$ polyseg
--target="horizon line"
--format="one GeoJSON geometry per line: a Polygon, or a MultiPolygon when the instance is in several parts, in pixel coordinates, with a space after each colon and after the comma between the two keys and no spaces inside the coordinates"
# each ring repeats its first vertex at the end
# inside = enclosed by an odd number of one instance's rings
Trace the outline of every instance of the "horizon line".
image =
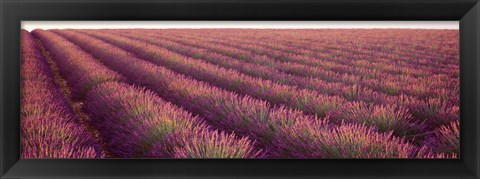
{"type": "Polygon", "coordinates": [[[459,30],[459,21],[21,21],[21,28],[30,31],[34,29],[112,29],[432,29],[459,30]]]}

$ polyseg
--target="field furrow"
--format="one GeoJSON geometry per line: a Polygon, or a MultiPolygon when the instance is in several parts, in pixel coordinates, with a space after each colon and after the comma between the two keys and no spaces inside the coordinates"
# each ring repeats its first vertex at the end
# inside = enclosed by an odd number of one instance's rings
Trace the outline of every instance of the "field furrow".
{"type": "Polygon", "coordinates": [[[117,73],[108,69],[89,54],[81,51],[79,47],[65,40],[65,39],[50,31],[40,30],[36,30],[31,33],[41,40],[45,47],[49,52],[49,54],[56,63],[62,75],[66,80],[68,84],[72,89],[73,97],[77,99],[82,99],[87,92],[96,85],[108,81],[120,81],[124,80],[124,77],[117,73]]]}
{"type": "Polygon", "coordinates": [[[94,138],[78,121],[78,119],[66,98],[59,89],[53,78],[54,78],[50,68],[46,60],[32,35],[29,32],[21,30],[21,71],[22,84],[21,93],[21,134],[22,138],[21,153],[22,158],[96,158],[105,156],[100,145],[96,142],[94,138]]]}
{"type": "Polygon", "coordinates": [[[203,120],[193,116],[189,113],[165,101],[153,93],[142,88],[131,86],[127,84],[114,82],[107,82],[99,85],[90,90],[86,98],[85,109],[90,112],[94,120],[92,120],[93,125],[100,130],[109,147],[118,157],[125,158],[262,158],[262,152],[253,148],[253,142],[246,138],[242,138],[238,139],[235,135],[212,131],[205,125],[203,120]]]}
{"type": "Polygon", "coordinates": [[[66,69],[76,67],[78,72],[95,71],[100,73],[90,73],[81,79],[68,75],[80,75],[75,73],[65,73],[69,83],[82,89],[77,96],[82,96],[85,105],[83,108],[90,117],[89,123],[93,125],[100,133],[109,150],[116,157],[128,158],[135,157],[171,158],[180,157],[231,158],[238,158],[261,157],[261,152],[252,148],[252,142],[246,138],[237,140],[234,135],[209,131],[208,127],[186,112],[164,101],[150,92],[145,92],[125,84],[115,83],[111,81],[124,81],[125,79],[122,75],[110,70],[89,54],[84,52],[80,48],[53,32],[37,30],[33,33],[44,42],[56,61],[62,61],[60,68],[64,73],[66,69]]]}

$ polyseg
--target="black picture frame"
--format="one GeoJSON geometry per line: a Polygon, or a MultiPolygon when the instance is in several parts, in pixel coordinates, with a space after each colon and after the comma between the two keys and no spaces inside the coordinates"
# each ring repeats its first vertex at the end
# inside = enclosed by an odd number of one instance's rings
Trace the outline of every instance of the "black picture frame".
{"type": "Polygon", "coordinates": [[[298,0],[139,0],[117,0],[113,1],[101,0],[0,0],[0,55],[0,178],[156,178],[332,178],[479,178],[480,164],[479,112],[480,94],[479,72],[480,68],[480,3],[476,0],[298,0]],[[461,148],[460,159],[312,159],[305,160],[299,159],[125,159],[20,159],[19,143],[20,83],[19,71],[20,53],[20,24],[21,20],[198,20],[460,20],[460,76],[461,148]]]}

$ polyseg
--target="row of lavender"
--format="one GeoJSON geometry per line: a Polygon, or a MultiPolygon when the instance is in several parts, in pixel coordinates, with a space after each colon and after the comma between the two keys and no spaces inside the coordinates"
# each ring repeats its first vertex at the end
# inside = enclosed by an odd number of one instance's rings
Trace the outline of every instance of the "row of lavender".
{"type": "MultiPolygon", "coordinates": [[[[190,158],[194,157],[205,158],[250,158],[263,156],[263,152],[252,147],[253,142],[246,138],[240,138],[234,135],[212,130],[197,117],[165,101],[149,91],[123,83],[125,77],[108,69],[91,56],[58,35],[46,31],[36,30],[33,34],[43,43],[50,56],[58,66],[62,75],[66,80],[73,93],[73,98],[85,101],[84,111],[90,116],[90,123],[99,130],[102,141],[108,147],[108,151],[116,157],[128,158],[135,157],[190,158]]],[[[63,103],[42,99],[50,93],[43,91],[35,90],[31,87],[45,87],[29,85],[29,78],[23,79],[25,94],[21,96],[23,100],[22,107],[26,114],[22,114],[22,127],[23,131],[22,156],[28,158],[82,158],[105,157],[103,151],[90,135],[89,131],[78,122],[71,124],[71,120],[61,123],[63,118],[76,118],[65,98],[59,91],[51,74],[40,79],[47,81],[52,85],[44,89],[50,89],[55,92],[55,99],[63,100],[63,103]],[[41,108],[40,102],[48,107],[55,104],[56,109],[47,109],[41,108]],[[33,117],[43,118],[48,117],[51,121],[39,120],[33,117]],[[64,113],[64,111],[70,111],[62,116],[49,114],[64,113]],[[75,125],[75,130],[65,124],[75,125]],[[40,95],[41,101],[34,98],[40,95]],[[90,145],[98,147],[93,149],[90,145]]],[[[23,59],[29,59],[22,63],[23,76],[39,78],[39,74],[50,74],[50,67],[45,63],[41,67],[41,71],[31,69],[40,68],[29,64],[44,62],[44,56],[38,50],[34,51],[35,58],[26,58],[32,55],[31,45],[35,41],[28,32],[22,30],[22,35],[29,38],[22,38],[23,59]]]]}
{"type": "Polygon", "coordinates": [[[50,68],[40,48],[33,37],[27,31],[21,30],[21,73],[22,83],[21,94],[22,98],[21,103],[21,114],[22,118],[21,123],[22,149],[21,158],[87,158],[100,157],[105,156],[100,147],[95,141],[93,137],[79,122],[72,109],[54,81],[50,68]]]}
{"type": "MultiPolygon", "coordinates": [[[[278,108],[285,109],[290,113],[299,115],[301,118],[297,117],[277,116],[268,116],[269,113],[277,112],[278,106],[271,109],[272,105],[266,101],[264,106],[265,111],[274,110],[271,112],[263,112],[259,107],[263,105],[246,104],[239,107],[234,106],[232,109],[228,109],[224,112],[219,110],[226,107],[234,105],[240,102],[222,100],[228,95],[221,95],[223,96],[207,99],[203,98],[199,98],[199,96],[209,95],[203,91],[204,87],[199,87],[192,89],[184,89],[178,88],[178,83],[173,86],[171,84],[173,79],[178,79],[179,77],[164,81],[159,79],[169,77],[168,73],[152,72],[148,72],[149,75],[141,74],[142,67],[138,67],[138,69],[132,69],[132,64],[137,63],[144,63],[142,59],[138,59],[127,52],[121,56],[117,53],[121,50],[114,46],[103,44],[104,48],[100,53],[98,45],[93,45],[92,43],[97,44],[106,43],[87,36],[73,32],[57,31],[55,32],[66,35],[68,39],[73,41],[81,46],[84,50],[88,51],[100,59],[109,59],[102,62],[111,68],[124,74],[130,74],[126,76],[134,79],[133,81],[157,91],[157,93],[166,99],[178,104],[195,113],[201,114],[203,116],[208,120],[210,124],[217,128],[224,130],[233,131],[241,135],[245,135],[257,140],[260,144],[259,146],[267,150],[271,157],[278,157],[276,156],[286,157],[353,157],[345,154],[329,156],[325,154],[327,149],[323,149],[323,153],[320,146],[325,146],[326,140],[320,141],[320,143],[316,145],[317,148],[310,146],[301,146],[304,144],[299,144],[298,141],[317,141],[318,138],[307,140],[298,134],[292,134],[292,130],[282,134],[293,138],[288,139],[279,132],[286,125],[295,125],[295,123],[289,122],[287,124],[283,124],[285,121],[279,124],[276,122],[278,117],[289,120],[296,119],[296,121],[301,121],[304,123],[296,122],[300,129],[304,129],[309,123],[305,121],[316,121],[314,116],[306,116],[297,111],[281,106],[278,108]],[[263,118],[271,118],[274,123],[266,126],[261,126],[266,124],[245,125],[264,121],[271,122],[263,118]],[[130,61],[123,64],[116,64],[117,68],[107,65],[110,63],[122,63],[118,61],[125,61],[125,59],[130,59],[130,61]],[[264,113],[259,115],[241,114],[253,110],[264,113]],[[281,128],[279,129],[268,129],[268,126],[276,126],[281,128]],[[288,145],[274,144],[275,139],[279,143],[289,143],[288,145]],[[106,56],[103,55],[109,51],[115,51],[106,56]],[[175,90],[163,89],[161,88],[171,88],[176,86],[175,90]],[[219,101],[226,101],[223,105],[219,106],[219,101]],[[126,64],[130,64],[129,69],[124,69],[126,64]],[[317,152],[305,152],[309,151],[307,148],[317,152]],[[293,146],[296,149],[285,149],[293,146]],[[214,109],[212,109],[204,106],[210,106],[214,109]],[[228,119],[221,119],[226,117],[224,116],[228,116],[228,119]],[[246,127],[251,127],[248,129],[241,129],[246,127]],[[296,142],[293,141],[300,138],[301,139],[296,142]],[[240,114],[235,114],[238,110],[240,114]],[[274,139],[270,141],[264,139],[274,139]],[[259,108],[257,109],[248,109],[250,108],[259,108]],[[109,50],[111,49],[119,49],[117,50],[109,50]],[[239,117],[235,117],[235,115],[239,115],[239,117]],[[256,126],[260,126],[257,128],[253,128],[256,126]],[[76,37],[74,40],[70,39],[76,37]],[[160,83],[167,83],[165,84],[158,84],[160,83]],[[311,118],[306,120],[304,118],[311,118]],[[199,103],[195,104],[198,100],[199,103]]],[[[165,55],[162,56],[162,51],[155,47],[149,47],[137,42],[132,42],[125,41],[121,43],[115,43],[111,40],[117,40],[121,37],[113,38],[106,38],[105,33],[103,37],[95,32],[85,32],[84,32],[94,36],[103,40],[110,39],[110,42],[123,48],[125,48],[142,57],[147,57],[146,60],[151,60],[155,64],[150,64],[148,68],[144,67],[142,69],[159,68],[154,66],[160,61],[165,59],[165,55]],[[133,43],[134,43],[137,48],[127,48],[133,43]],[[143,51],[145,54],[141,54],[143,51]],[[150,57],[145,55],[151,55],[150,57]]],[[[322,129],[331,129],[338,130],[339,126],[348,126],[347,124],[335,125],[327,124],[327,122],[323,121],[322,129]]],[[[172,67],[176,65],[185,65],[180,63],[162,63],[167,67],[176,70],[178,72],[180,68],[172,67]]],[[[349,154],[356,154],[356,157],[373,157],[366,153],[358,154],[352,150],[349,154]]],[[[416,150],[412,149],[409,152],[418,154],[418,148],[423,148],[418,146],[416,150]]],[[[384,152],[378,152],[374,155],[389,155],[384,152]]],[[[311,132],[314,133],[322,132],[320,129],[316,129],[311,132]]],[[[336,147],[343,148],[345,144],[338,144],[336,147]]],[[[372,137],[376,135],[374,134],[366,136],[372,137]]],[[[369,146],[366,143],[365,146],[359,145],[363,147],[369,146]]],[[[191,87],[195,87],[195,85],[190,84],[191,87]]],[[[243,100],[248,97],[248,96],[241,99],[243,100]]],[[[357,135],[361,137],[366,135],[357,135]]],[[[333,133],[328,136],[332,137],[333,133]]],[[[317,125],[311,125],[318,127],[318,123],[317,125]]],[[[290,127],[286,129],[294,129],[290,127]]],[[[388,136],[388,132],[384,134],[388,136]]],[[[361,130],[354,132],[361,132],[361,130]]],[[[307,144],[310,145],[315,145],[315,144],[307,144]]],[[[360,143],[362,140],[358,140],[360,143]]],[[[315,135],[319,136],[320,134],[315,135]]]]}

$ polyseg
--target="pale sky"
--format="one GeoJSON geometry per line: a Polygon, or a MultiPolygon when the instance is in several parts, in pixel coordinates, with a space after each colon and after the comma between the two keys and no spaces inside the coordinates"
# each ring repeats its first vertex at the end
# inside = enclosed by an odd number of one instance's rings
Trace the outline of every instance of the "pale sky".
{"type": "Polygon", "coordinates": [[[108,28],[119,29],[144,28],[160,29],[167,28],[263,28],[286,29],[296,29],[303,28],[307,29],[326,28],[341,28],[345,29],[358,28],[368,29],[373,28],[396,28],[419,29],[459,29],[459,21],[22,21],[21,28],[30,31],[37,28],[44,29],[66,29],[70,28],[75,29],[104,29],[108,28]]]}

